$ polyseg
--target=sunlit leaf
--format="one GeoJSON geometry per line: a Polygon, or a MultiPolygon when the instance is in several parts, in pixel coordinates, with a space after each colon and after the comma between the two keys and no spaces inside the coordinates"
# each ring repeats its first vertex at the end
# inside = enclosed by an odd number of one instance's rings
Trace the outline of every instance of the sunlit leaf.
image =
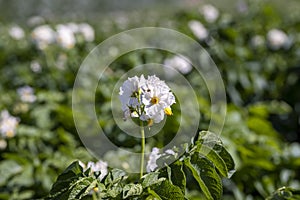
{"type": "Polygon", "coordinates": [[[143,188],[141,184],[136,184],[130,183],[132,184],[128,184],[124,186],[123,191],[123,197],[124,199],[131,196],[136,196],[140,195],[143,191],[143,188]]]}
{"type": "Polygon", "coordinates": [[[212,200],[219,199],[221,198],[222,192],[222,188],[221,179],[218,175],[212,163],[207,159],[200,154],[198,153],[194,153],[190,159],[186,159],[185,161],[185,165],[190,169],[194,178],[195,178],[199,185],[202,191],[207,198],[212,200]]]}

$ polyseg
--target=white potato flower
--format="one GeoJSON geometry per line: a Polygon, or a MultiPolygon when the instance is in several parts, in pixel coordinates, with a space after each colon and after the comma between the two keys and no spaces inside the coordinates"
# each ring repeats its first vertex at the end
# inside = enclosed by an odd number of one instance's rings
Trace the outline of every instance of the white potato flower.
{"type": "Polygon", "coordinates": [[[194,20],[193,20],[189,22],[188,25],[192,32],[199,40],[203,40],[207,39],[207,38],[209,34],[209,33],[206,28],[205,28],[201,22],[194,20]]]}
{"type": "Polygon", "coordinates": [[[32,31],[31,35],[33,40],[36,44],[38,48],[43,50],[44,49],[50,44],[54,43],[56,38],[56,34],[54,30],[48,25],[42,25],[37,27],[32,31]]]}
{"type": "Polygon", "coordinates": [[[146,170],[148,173],[154,171],[158,167],[157,162],[158,159],[164,156],[170,156],[168,155],[175,156],[176,156],[176,153],[171,149],[164,150],[166,151],[162,153],[161,154],[158,148],[157,147],[153,147],[151,153],[149,155],[148,162],[147,160],[146,170]]]}
{"type": "Polygon", "coordinates": [[[280,49],[281,48],[286,47],[289,43],[289,39],[285,32],[279,29],[270,29],[272,30],[268,31],[267,36],[268,45],[269,45],[271,49],[276,50],[280,49]]]}
{"type": "Polygon", "coordinates": [[[82,34],[85,39],[85,41],[90,42],[94,41],[95,37],[95,32],[93,28],[89,24],[85,23],[82,23],[78,25],[78,30],[79,28],[78,32],[82,34]]]}
{"type": "Polygon", "coordinates": [[[158,166],[156,162],[159,157],[160,159],[161,155],[159,153],[159,149],[155,147],[153,148],[152,149],[152,150],[149,156],[149,158],[146,166],[146,170],[148,173],[154,171],[158,166]]]}
{"type": "Polygon", "coordinates": [[[35,60],[30,63],[30,67],[33,72],[38,73],[42,71],[42,68],[39,62],[35,60]]]}
{"type": "Polygon", "coordinates": [[[32,103],[36,101],[36,96],[34,94],[34,89],[32,87],[28,86],[24,86],[19,88],[18,87],[17,92],[20,97],[21,101],[29,103],[32,103]]]}
{"type": "Polygon", "coordinates": [[[86,169],[91,169],[91,173],[97,172],[101,172],[100,173],[99,177],[100,181],[108,174],[108,166],[107,162],[105,162],[101,160],[100,160],[95,163],[90,161],[91,162],[88,162],[86,169]]]}
{"type": "Polygon", "coordinates": [[[136,76],[131,78],[125,81],[120,89],[120,100],[122,105],[122,109],[124,113],[124,118],[126,119],[130,117],[139,117],[140,120],[144,121],[148,121],[149,127],[153,122],[158,123],[163,120],[165,115],[172,115],[172,111],[170,106],[175,103],[175,97],[168,87],[165,82],[160,80],[159,78],[154,75],[149,77],[146,80],[143,75],[140,78],[136,76]]]}
{"type": "Polygon", "coordinates": [[[204,5],[200,10],[200,11],[203,15],[206,21],[210,23],[214,23],[218,18],[219,16],[219,12],[217,8],[212,5],[208,4],[204,5]]]}
{"type": "Polygon", "coordinates": [[[145,106],[145,116],[142,117],[146,119],[148,118],[154,121],[154,123],[158,123],[164,119],[164,114],[171,115],[172,113],[170,107],[171,105],[175,103],[175,96],[170,92],[170,88],[166,85],[164,81],[161,81],[158,77],[154,76],[149,76],[147,82],[146,80],[146,84],[142,87],[143,95],[142,102],[145,106]]]}
{"type": "Polygon", "coordinates": [[[1,136],[5,138],[8,137],[8,138],[13,137],[15,136],[16,132],[17,125],[19,124],[19,119],[15,117],[11,116],[7,110],[5,110],[0,113],[0,132],[1,136]]]}
{"type": "Polygon", "coordinates": [[[62,47],[68,49],[70,49],[74,47],[76,43],[76,40],[73,31],[68,26],[59,24],[61,25],[59,25],[56,26],[57,31],[56,38],[57,43],[62,47]]]}
{"type": "Polygon", "coordinates": [[[188,74],[192,69],[192,65],[190,64],[190,60],[184,57],[184,58],[181,56],[175,56],[171,58],[165,60],[164,63],[166,66],[171,67],[177,70],[183,74],[188,74]]]}
{"type": "Polygon", "coordinates": [[[66,26],[74,33],[78,33],[79,31],[79,25],[78,24],[73,22],[70,22],[64,25],[66,26]]]}
{"type": "Polygon", "coordinates": [[[12,26],[9,30],[9,34],[13,39],[18,40],[23,39],[25,36],[24,30],[20,27],[16,25],[14,26],[12,26]]]}
{"type": "Polygon", "coordinates": [[[138,109],[139,105],[140,107],[139,97],[140,93],[140,89],[145,80],[143,74],[140,78],[136,76],[129,78],[125,81],[120,89],[119,96],[120,94],[120,99],[122,106],[122,110],[127,112],[129,110],[138,109]]]}

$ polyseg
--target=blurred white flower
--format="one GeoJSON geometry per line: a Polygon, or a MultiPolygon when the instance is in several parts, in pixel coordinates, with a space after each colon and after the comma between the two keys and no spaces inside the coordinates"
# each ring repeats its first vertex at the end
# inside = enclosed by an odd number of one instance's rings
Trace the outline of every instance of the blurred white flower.
{"type": "Polygon", "coordinates": [[[152,150],[149,156],[149,158],[147,163],[146,170],[148,173],[154,171],[158,166],[156,162],[159,157],[160,159],[161,155],[159,153],[159,149],[155,147],[153,148],[152,149],[152,150]]]}
{"type": "Polygon", "coordinates": [[[79,25],[73,22],[70,22],[64,25],[66,26],[74,33],[78,33],[79,31],[79,25]]]}
{"type": "Polygon", "coordinates": [[[82,23],[78,25],[78,30],[79,28],[78,32],[79,32],[84,36],[85,40],[85,41],[90,42],[94,41],[95,37],[95,33],[94,29],[88,24],[86,23],[82,23]]]}
{"type": "Polygon", "coordinates": [[[28,86],[23,86],[25,87],[21,87],[17,89],[17,92],[20,97],[21,101],[25,102],[32,103],[36,100],[36,96],[34,95],[34,91],[32,87],[28,86]]]}
{"type": "Polygon", "coordinates": [[[44,49],[50,44],[54,43],[56,38],[56,34],[54,30],[48,25],[42,25],[37,27],[32,31],[31,35],[33,40],[36,44],[38,48],[43,50],[44,49]]]}
{"type": "Polygon", "coordinates": [[[99,160],[99,161],[95,163],[90,161],[91,162],[88,162],[86,169],[91,169],[91,173],[97,172],[101,172],[100,173],[99,177],[100,181],[108,174],[108,168],[107,170],[108,165],[107,162],[105,162],[101,160],[99,160]]]}
{"type": "Polygon", "coordinates": [[[16,128],[19,122],[19,119],[15,117],[11,116],[7,110],[5,110],[1,112],[0,117],[0,133],[2,137],[7,138],[5,137],[11,138],[9,137],[14,137],[16,133],[16,128]]]}
{"type": "Polygon", "coordinates": [[[286,33],[279,29],[270,29],[272,30],[268,31],[267,36],[268,45],[269,45],[271,49],[276,50],[283,48],[288,46],[290,42],[288,36],[287,37],[286,33]]]}
{"type": "Polygon", "coordinates": [[[19,40],[25,37],[25,35],[24,31],[21,27],[17,26],[12,26],[9,30],[9,34],[13,39],[18,40],[19,40]]]}
{"type": "Polygon", "coordinates": [[[88,23],[83,23],[77,24],[73,22],[71,22],[64,25],[64,26],[68,28],[72,33],[76,35],[77,34],[81,34],[83,37],[85,41],[90,42],[94,41],[95,37],[95,32],[91,25],[87,24],[88,23]]]}
{"type": "Polygon", "coordinates": [[[264,37],[260,35],[254,35],[256,36],[252,37],[250,42],[251,46],[256,48],[259,47],[263,46],[265,42],[264,37]]]}
{"type": "Polygon", "coordinates": [[[164,65],[171,67],[177,70],[183,74],[185,74],[189,73],[192,69],[192,65],[190,64],[190,60],[184,57],[184,58],[181,56],[175,56],[173,57],[164,61],[164,65]]]}
{"type": "Polygon", "coordinates": [[[219,16],[219,12],[217,8],[212,5],[208,4],[204,5],[203,5],[201,9],[200,10],[200,11],[203,15],[206,21],[210,23],[211,23],[215,22],[218,18],[219,16]]]}
{"type": "Polygon", "coordinates": [[[72,30],[67,26],[61,24],[56,26],[57,32],[56,40],[58,44],[64,48],[69,49],[74,47],[76,42],[75,37],[72,30]]]}
{"type": "Polygon", "coordinates": [[[294,142],[295,143],[291,143],[289,147],[290,155],[296,158],[299,158],[300,156],[300,146],[299,144],[294,142]]]}
{"type": "Polygon", "coordinates": [[[193,20],[189,22],[188,25],[191,30],[196,37],[200,40],[205,40],[207,38],[209,34],[207,30],[203,25],[203,24],[198,21],[194,20],[193,20]]]}
{"type": "Polygon", "coordinates": [[[40,71],[42,70],[41,66],[38,61],[32,61],[30,65],[31,70],[36,73],[42,72],[40,71]]]}

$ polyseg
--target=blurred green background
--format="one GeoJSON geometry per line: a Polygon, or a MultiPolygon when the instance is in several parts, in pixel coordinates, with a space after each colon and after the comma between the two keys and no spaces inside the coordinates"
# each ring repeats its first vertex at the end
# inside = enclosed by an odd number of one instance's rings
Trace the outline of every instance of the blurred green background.
{"type": "MultiPolygon", "coordinates": [[[[227,101],[227,112],[226,121],[221,137],[225,145],[233,156],[237,166],[235,174],[229,179],[223,180],[224,190],[223,199],[264,199],[278,189],[285,186],[300,190],[300,92],[300,16],[299,12],[300,2],[296,0],[280,1],[246,1],[242,0],[218,1],[199,1],[195,0],[175,1],[97,1],[93,0],[81,1],[52,1],[48,0],[8,1],[0,0],[0,173],[0,199],[28,199],[41,198],[47,195],[57,176],[74,160],[78,159],[86,163],[94,159],[82,145],[75,128],[72,115],[72,89],[78,68],[90,51],[103,40],[121,31],[137,27],[152,26],[171,28],[186,34],[199,42],[209,53],[221,72],[226,89],[227,101]]],[[[146,50],[133,52],[121,57],[113,63],[108,77],[105,81],[107,88],[98,87],[96,94],[96,111],[99,117],[99,122],[108,136],[114,143],[127,148],[138,148],[139,141],[123,135],[111,117],[110,104],[112,90],[117,80],[127,71],[140,64],[152,62],[165,63],[167,59],[174,59],[174,55],[160,51],[146,50]]],[[[211,115],[210,102],[206,91],[194,70],[183,71],[184,75],[201,94],[198,98],[202,120],[199,124],[199,130],[207,130],[211,115]]],[[[164,146],[174,135],[180,122],[179,116],[168,119],[165,130],[147,141],[147,148],[164,146]]],[[[133,161],[121,152],[108,152],[102,159],[114,163],[118,163],[126,168],[133,161]]],[[[188,178],[188,193],[191,199],[196,199],[200,192],[193,180],[188,178]]],[[[213,112],[214,120],[218,120],[218,114],[213,112]]],[[[110,49],[111,54],[116,49],[110,49]]]]}

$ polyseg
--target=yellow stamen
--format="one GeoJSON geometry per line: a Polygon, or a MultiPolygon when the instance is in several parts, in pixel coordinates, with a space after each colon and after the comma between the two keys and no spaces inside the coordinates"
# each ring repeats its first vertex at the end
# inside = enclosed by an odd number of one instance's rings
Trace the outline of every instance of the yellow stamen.
{"type": "Polygon", "coordinates": [[[149,127],[153,125],[153,121],[154,120],[150,119],[148,120],[148,124],[147,124],[149,127]]]}
{"type": "Polygon", "coordinates": [[[15,131],[10,130],[6,132],[6,137],[11,138],[15,135],[14,132],[15,131]]]}
{"type": "Polygon", "coordinates": [[[170,107],[168,107],[164,109],[165,114],[171,116],[169,115],[173,115],[172,111],[170,107]]]}
{"type": "Polygon", "coordinates": [[[93,191],[97,193],[99,191],[98,187],[94,187],[93,190],[93,191]]]}
{"type": "Polygon", "coordinates": [[[159,102],[159,98],[157,97],[152,97],[151,102],[153,104],[158,104],[159,102]]]}

